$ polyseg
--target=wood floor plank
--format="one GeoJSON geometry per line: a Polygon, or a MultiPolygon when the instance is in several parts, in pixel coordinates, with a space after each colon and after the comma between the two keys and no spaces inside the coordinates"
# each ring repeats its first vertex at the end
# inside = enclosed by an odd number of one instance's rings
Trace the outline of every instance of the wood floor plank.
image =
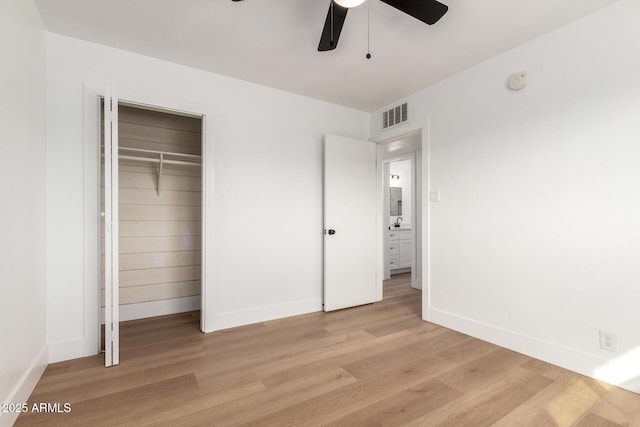
{"type": "Polygon", "coordinates": [[[640,399],[639,395],[619,388],[612,388],[592,410],[592,413],[616,423],[630,427],[640,427],[640,399]]]}
{"type": "Polygon", "coordinates": [[[426,415],[461,396],[463,394],[436,380],[429,380],[425,382],[409,388],[385,399],[379,401],[327,424],[333,426],[367,427],[372,426],[399,426],[404,425],[411,421],[426,415]]]}
{"type": "Polygon", "coordinates": [[[608,388],[603,386],[600,382],[552,365],[536,360],[531,360],[521,366],[526,369],[544,376],[553,380],[552,384],[501,419],[495,425],[501,427],[506,427],[516,425],[524,427],[535,427],[543,425],[566,426],[572,426],[582,418],[607,392],[608,388]]]}
{"type": "Polygon", "coordinates": [[[478,427],[493,425],[511,411],[549,385],[552,380],[518,367],[516,367],[494,378],[489,382],[477,385],[477,389],[472,392],[464,393],[457,399],[430,414],[426,417],[418,418],[407,425],[412,426],[427,425],[431,426],[478,427]]]}
{"type": "Polygon", "coordinates": [[[307,356],[304,352],[316,351],[320,348],[336,346],[353,338],[345,335],[324,337],[319,339],[307,339],[303,345],[297,344],[298,339],[294,337],[288,348],[282,344],[270,350],[265,350],[258,352],[254,352],[249,356],[238,358],[238,353],[234,352],[211,354],[207,354],[197,359],[185,360],[145,370],[145,377],[152,380],[164,379],[185,374],[191,372],[197,372],[199,382],[211,378],[225,378],[244,375],[243,373],[250,372],[262,375],[268,369],[274,370],[295,364],[296,360],[300,358],[306,360],[307,356]]]}
{"type": "Polygon", "coordinates": [[[303,369],[314,369],[321,366],[340,366],[339,362],[334,364],[335,358],[342,354],[353,354],[353,348],[362,346],[372,341],[372,336],[363,331],[358,331],[347,334],[342,334],[334,336],[332,341],[324,341],[311,347],[307,346],[299,348],[292,349],[282,354],[277,358],[261,364],[255,367],[255,371],[266,385],[271,386],[278,383],[286,382],[284,372],[288,373],[289,378],[297,376],[292,372],[299,372],[302,374],[301,364],[306,368],[303,369]],[[318,361],[320,355],[326,356],[320,364],[318,361]],[[309,364],[309,360],[316,360],[316,362],[309,364]]]}
{"type": "Polygon", "coordinates": [[[440,356],[446,359],[454,362],[460,365],[471,361],[479,357],[487,354],[498,349],[499,347],[490,343],[476,339],[471,339],[467,339],[462,341],[458,344],[441,349],[436,353],[440,356]]]}
{"type": "Polygon", "coordinates": [[[299,402],[313,399],[336,390],[340,390],[357,381],[340,368],[331,367],[312,372],[308,372],[306,376],[297,378],[291,381],[269,388],[267,393],[257,393],[177,418],[171,419],[171,415],[162,422],[154,425],[159,426],[191,426],[214,425],[218,427],[244,425],[248,425],[253,419],[271,414],[278,411],[285,411],[299,402]]]}
{"type": "Polygon", "coordinates": [[[576,427],[626,427],[626,423],[624,426],[621,424],[615,423],[611,421],[591,413],[585,416],[582,420],[576,424],[576,427]]]}
{"type": "Polygon", "coordinates": [[[375,336],[382,336],[399,331],[408,329],[412,327],[420,325],[423,322],[415,313],[409,312],[392,321],[385,320],[366,327],[364,330],[375,336]]]}
{"type": "Polygon", "coordinates": [[[100,387],[96,387],[95,383],[88,382],[64,388],[57,388],[51,391],[37,390],[33,393],[29,399],[29,403],[40,402],[53,402],[60,401],[72,403],[78,402],[89,399],[93,399],[113,393],[123,391],[146,384],[144,372],[137,371],[126,375],[105,379],[100,382],[100,387]]]}
{"type": "Polygon", "coordinates": [[[201,346],[197,343],[187,345],[169,346],[164,342],[156,348],[157,352],[147,347],[137,348],[133,349],[140,353],[132,357],[121,357],[121,364],[110,368],[105,368],[103,358],[99,356],[74,360],[67,372],[49,376],[43,376],[33,394],[40,393],[55,392],[76,387],[83,387],[93,384],[100,388],[103,381],[126,376],[149,369],[183,360],[188,360],[202,356],[201,346]]]}
{"type": "Polygon", "coordinates": [[[433,335],[415,343],[399,346],[393,349],[371,355],[363,359],[343,365],[344,369],[356,378],[361,379],[393,367],[400,363],[406,363],[437,351],[440,349],[454,345],[469,338],[461,334],[451,333],[442,333],[433,335]]]}
{"type": "Polygon", "coordinates": [[[488,382],[503,375],[505,371],[509,370],[523,363],[528,357],[503,348],[499,348],[491,352],[467,362],[440,376],[438,380],[464,393],[468,393],[488,382]]]}
{"type": "Polygon", "coordinates": [[[70,412],[50,414],[44,413],[32,413],[19,417],[16,426],[24,425],[29,426],[43,425],[48,426],[81,426],[106,424],[105,419],[114,425],[123,425],[119,423],[114,423],[118,417],[123,417],[125,422],[146,406],[142,403],[167,396],[171,396],[183,392],[197,389],[198,385],[194,375],[187,375],[173,379],[133,388],[92,399],[88,399],[73,405],[70,412]]]}
{"type": "Polygon", "coordinates": [[[160,396],[149,403],[139,410],[132,414],[124,414],[113,420],[117,426],[156,426],[162,423],[171,424],[174,419],[182,417],[188,414],[193,414],[214,407],[238,400],[255,394],[264,391],[264,387],[256,377],[251,375],[243,377],[237,377],[232,380],[213,382],[203,385],[199,380],[200,388],[196,390],[192,390],[171,396],[160,396]]]}
{"type": "MultiPolygon", "coordinates": [[[[558,419],[560,414],[568,414],[567,408],[582,408],[585,412],[593,407],[600,401],[607,392],[607,390],[610,386],[603,387],[602,383],[596,380],[574,373],[566,374],[571,377],[566,379],[567,385],[561,394],[553,403],[549,408],[550,412],[555,413],[558,419]]],[[[556,382],[560,382],[558,379],[556,382]]]]}
{"type": "Polygon", "coordinates": [[[421,320],[421,292],[410,287],[410,274],[400,274],[385,282],[384,301],[330,313],[319,312],[204,334],[200,333],[198,311],[121,323],[121,365],[105,369],[102,355],[50,364],[29,399],[29,404],[70,405],[71,413],[22,413],[16,426],[207,426],[272,425],[395,426],[602,427],[625,426],[640,427],[640,396],[532,358],[421,320]]]}
{"type": "Polygon", "coordinates": [[[353,383],[327,394],[290,406],[285,409],[255,420],[247,424],[257,426],[290,425],[297,425],[312,426],[321,425],[347,415],[355,410],[359,410],[379,400],[386,398],[403,390],[412,387],[453,367],[453,364],[435,355],[430,355],[395,367],[353,383]]]}
{"type": "Polygon", "coordinates": [[[367,340],[361,343],[353,343],[334,348],[329,348],[324,351],[317,352],[313,358],[308,358],[297,363],[287,367],[283,370],[277,370],[266,371],[260,368],[260,373],[265,384],[272,385],[286,381],[290,378],[303,375],[306,370],[311,369],[315,369],[322,366],[344,366],[359,360],[364,359],[377,352],[382,352],[408,343],[421,341],[424,337],[405,331],[385,336],[380,338],[367,340]]]}

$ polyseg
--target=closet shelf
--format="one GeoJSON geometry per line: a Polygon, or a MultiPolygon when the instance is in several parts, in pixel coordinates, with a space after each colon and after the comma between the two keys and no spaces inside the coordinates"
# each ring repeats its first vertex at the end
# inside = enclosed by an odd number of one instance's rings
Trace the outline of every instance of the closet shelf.
{"type": "Polygon", "coordinates": [[[168,164],[169,165],[192,166],[201,167],[201,156],[188,154],[169,152],[124,147],[120,146],[119,149],[119,153],[118,158],[124,160],[140,161],[144,162],[157,163],[159,164],[157,180],[157,195],[160,196],[160,187],[164,165],[168,164]],[[131,152],[133,155],[120,154],[120,152],[131,152]]]}

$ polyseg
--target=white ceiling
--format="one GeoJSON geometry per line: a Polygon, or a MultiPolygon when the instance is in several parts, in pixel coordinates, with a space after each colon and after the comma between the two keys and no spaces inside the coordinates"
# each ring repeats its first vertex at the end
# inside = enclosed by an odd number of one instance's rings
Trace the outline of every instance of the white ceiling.
{"type": "Polygon", "coordinates": [[[36,0],[46,27],[50,31],[198,68],[366,111],[377,109],[462,70],[583,16],[617,0],[440,0],[449,6],[449,12],[435,25],[429,26],[377,0],[369,0],[363,5],[350,10],[336,51],[316,52],[330,0],[246,0],[238,3],[225,0],[36,0]],[[367,61],[367,11],[370,16],[370,50],[373,57],[367,61]]]}

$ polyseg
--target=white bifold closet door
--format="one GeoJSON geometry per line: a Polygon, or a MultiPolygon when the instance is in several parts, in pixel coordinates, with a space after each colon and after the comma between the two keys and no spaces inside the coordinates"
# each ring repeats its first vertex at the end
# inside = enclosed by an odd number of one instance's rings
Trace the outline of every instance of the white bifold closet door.
{"type": "Polygon", "coordinates": [[[108,88],[105,92],[104,105],[104,191],[105,209],[104,214],[105,260],[105,367],[119,365],[119,263],[118,190],[119,186],[118,179],[118,99],[108,88]]]}

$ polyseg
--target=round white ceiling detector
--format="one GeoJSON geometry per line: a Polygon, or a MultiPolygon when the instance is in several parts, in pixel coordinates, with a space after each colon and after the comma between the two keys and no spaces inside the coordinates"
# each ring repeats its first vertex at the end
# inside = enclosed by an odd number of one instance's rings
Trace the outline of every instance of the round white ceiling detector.
{"type": "Polygon", "coordinates": [[[361,5],[366,0],[334,0],[337,4],[343,7],[348,8],[352,8],[361,5]]]}
{"type": "Polygon", "coordinates": [[[509,88],[513,90],[519,90],[524,88],[528,83],[529,77],[527,72],[523,71],[518,73],[513,74],[509,79],[509,88]]]}

